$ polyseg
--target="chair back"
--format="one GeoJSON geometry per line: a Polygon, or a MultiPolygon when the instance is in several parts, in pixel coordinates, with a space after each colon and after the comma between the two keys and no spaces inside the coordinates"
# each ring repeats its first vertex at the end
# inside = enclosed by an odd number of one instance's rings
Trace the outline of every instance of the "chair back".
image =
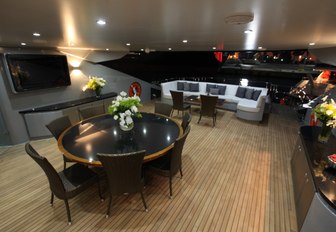
{"type": "Polygon", "coordinates": [[[79,112],[82,120],[84,120],[91,117],[103,114],[105,113],[104,105],[97,105],[99,106],[88,107],[90,108],[79,109],[79,112]]]}
{"type": "Polygon", "coordinates": [[[188,135],[190,131],[190,126],[188,126],[185,131],[183,135],[175,141],[174,146],[171,152],[170,157],[170,175],[172,176],[174,175],[180,170],[182,162],[182,153],[185,142],[188,135]]]}
{"type": "Polygon", "coordinates": [[[183,92],[175,91],[170,90],[171,96],[172,96],[173,104],[173,108],[179,110],[183,110],[183,103],[184,101],[183,96],[183,92]]]}
{"type": "Polygon", "coordinates": [[[142,180],[142,165],[146,150],[139,151],[130,153],[118,154],[104,154],[98,153],[97,156],[102,164],[107,176],[110,193],[113,195],[119,195],[125,193],[133,193],[138,192],[142,189],[143,185],[142,180]]]}
{"type": "Polygon", "coordinates": [[[169,117],[171,113],[172,109],[172,105],[166,104],[168,103],[159,102],[155,102],[155,105],[154,112],[160,114],[164,115],[169,117]]]}
{"type": "Polygon", "coordinates": [[[51,191],[55,194],[58,198],[63,199],[65,198],[66,192],[64,185],[58,173],[45,157],[40,156],[34,148],[28,143],[25,146],[25,150],[28,155],[42,168],[46,175],[48,179],[51,191]]]}
{"type": "Polygon", "coordinates": [[[188,112],[186,112],[183,116],[181,126],[181,128],[182,126],[184,133],[186,129],[189,125],[191,121],[192,117],[190,113],[188,112]]]}
{"type": "Polygon", "coordinates": [[[213,96],[201,95],[201,107],[200,114],[204,116],[210,116],[210,117],[214,116],[216,108],[217,100],[218,100],[218,96],[213,96]]]}
{"type": "Polygon", "coordinates": [[[71,122],[68,116],[63,116],[61,117],[56,119],[52,121],[48,124],[46,126],[53,136],[54,136],[57,140],[63,131],[71,126],[72,126],[71,122]]]}

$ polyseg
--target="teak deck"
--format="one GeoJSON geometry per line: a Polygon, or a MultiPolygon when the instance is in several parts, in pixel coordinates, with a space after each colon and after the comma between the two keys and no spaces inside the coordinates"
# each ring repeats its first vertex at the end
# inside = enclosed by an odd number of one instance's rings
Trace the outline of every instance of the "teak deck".
{"type": "MultiPolygon", "coordinates": [[[[264,118],[263,123],[254,123],[237,119],[232,111],[218,111],[216,127],[212,128],[212,119],[205,119],[197,125],[198,112],[192,111],[191,131],[185,145],[183,155],[183,179],[177,175],[173,180],[173,199],[168,199],[168,179],[149,174],[149,182],[144,191],[149,210],[145,213],[139,194],[134,194],[112,198],[111,218],[105,219],[107,201],[100,202],[96,186],[94,186],[70,201],[73,224],[68,227],[64,202],[55,198],[54,207],[49,206],[50,193],[47,178],[40,168],[24,151],[24,144],[0,149],[0,231],[154,231],[243,231],[270,232],[274,231],[291,232],[297,231],[290,165],[290,160],[297,138],[298,123],[290,108],[274,107],[272,113],[264,118]]],[[[54,138],[32,141],[33,147],[42,155],[46,156],[57,170],[62,170],[63,163],[61,154],[54,138]]],[[[144,105],[144,109],[153,112],[153,104],[144,105]]],[[[179,120],[181,115],[174,117],[179,120]]]]}

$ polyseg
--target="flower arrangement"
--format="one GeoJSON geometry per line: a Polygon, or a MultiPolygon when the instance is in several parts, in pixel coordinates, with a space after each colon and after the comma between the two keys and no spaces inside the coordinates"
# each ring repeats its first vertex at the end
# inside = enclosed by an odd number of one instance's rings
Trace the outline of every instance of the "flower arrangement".
{"type": "Polygon", "coordinates": [[[130,129],[134,126],[132,117],[141,117],[141,113],[138,112],[138,107],[143,105],[139,103],[141,100],[138,96],[128,97],[126,92],[122,91],[116,98],[108,108],[108,112],[112,115],[113,115],[114,120],[119,120],[119,125],[120,123],[121,129],[123,127],[127,129],[130,129]]]}
{"type": "Polygon", "coordinates": [[[329,103],[326,101],[328,96],[324,96],[326,97],[322,98],[323,102],[322,103],[317,105],[313,110],[314,114],[314,117],[318,119],[322,124],[321,131],[318,137],[318,141],[322,143],[327,143],[330,135],[331,135],[331,130],[336,127],[336,105],[333,99],[331,99],[329,103]]]}
{"type": "Polygon", "coordinates": [[[329,103],[326,100],[328,96],[327,96],[322,99],[323,101],[322,103],[317,105],[313,110],[315,115],[315,118],[319,119],[321,122],[327,126],[335,128],[336,126],[336,104],[332,98],[329,103]]]}
{"type": "Polygon", "coordinates": [[[103,87],[106,85],[106,80],[100,77],[93,76],[89,76],[89,79],[87,83],[83,88],[83,91],[86,91],[88,89],[94,90],[95,91],[97,96],[99,96],[103,87]]]}

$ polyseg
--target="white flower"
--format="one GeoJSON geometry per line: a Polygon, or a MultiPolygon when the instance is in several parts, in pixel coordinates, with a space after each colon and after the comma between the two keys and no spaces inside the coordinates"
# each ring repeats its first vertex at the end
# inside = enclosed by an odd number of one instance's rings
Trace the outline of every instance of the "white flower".
{"type": "Polygon", "coordinates": [[[118,115],[114,115],[113,119],[114,117],[114,120],[118,120],[119,116],[118,118],[118,115]]]}
{"type": "Polygon", "coordinates": [[[128,117],[129,116],[132,114],[130,110],[126,110],[125,113],[128,117]]]}
{"type": "Polygon", "coordinates": [[[131,108],[131,112],[132,110],[135,114],[136,113],[138,112],[138,108],[136,106],[132,106],[131,108]]]}
{"type": "Polygon", "coordinates": [[[119,124],[122,126],[125,126],[125,121],[124,120],[120,120],[119,124]]]}
{"type": "Polygon", "coordinates": [[[333,113],[333,111],[331,110],[327,110],[326,113],[328,115],[332,115],[333,113]]]}
{"type": "Polygon", "coordinates": [[[132,117],[128,116],[127,115],[125,122],[126,120],[126,124],[129,125],[133,123],[132,117]]]}
{"type": "Polygon", "coordinates": [[[117,96],[116,101],[121,101],[122,99],[122,97],[121,96],[117,96]]]}
{"type": "Polygon", "coordinates": [[[121,93],[120,91],[120,96],[125,97],[127,96],[127,93],[123,91],[121,93]]]}
{"type": "Polygon", "coordinates": [[[120,105],[120,102],[115,102],[114,106],[117,107],[120,105]]]}
{"type": "Polygon", "coordinates": [[[119,113],[121,119],[122,117],[122,120],[125,116],[125,113],[119,113]]]}

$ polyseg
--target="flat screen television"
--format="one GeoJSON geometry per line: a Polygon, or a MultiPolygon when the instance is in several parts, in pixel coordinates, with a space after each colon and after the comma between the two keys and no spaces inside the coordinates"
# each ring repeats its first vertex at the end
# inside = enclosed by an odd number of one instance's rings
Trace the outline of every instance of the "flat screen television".
{"type": "Polygon", "coordinates": [[[36,90],[40,89],[53,88],[58,87],[67,86],[71,85],[71,82],[68,65],[66,55],[55,55],[33,54],[7,54],[5,55],[9,73],[11,86],[14,93],[36,90]]]}

